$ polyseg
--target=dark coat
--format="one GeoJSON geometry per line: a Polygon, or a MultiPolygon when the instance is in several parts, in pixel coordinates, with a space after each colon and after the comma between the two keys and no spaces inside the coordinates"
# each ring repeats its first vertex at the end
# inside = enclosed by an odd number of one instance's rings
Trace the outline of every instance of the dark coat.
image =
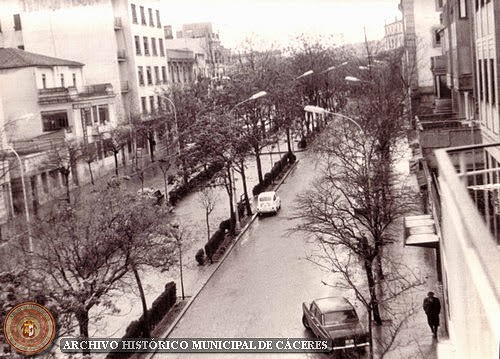
{"type": "Polygon", "coordinates": [[[428,297],[424,299],[423,304],[423,308],[427,316],[429,325],[434,326],[439,326],[439,316],[441,308],[440,302],[438,298],[434,297],[428,297]]]}

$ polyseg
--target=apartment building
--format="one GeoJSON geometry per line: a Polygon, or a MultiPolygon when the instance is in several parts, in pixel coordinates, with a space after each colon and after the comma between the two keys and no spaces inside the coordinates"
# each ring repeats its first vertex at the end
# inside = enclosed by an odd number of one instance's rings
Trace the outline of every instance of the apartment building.
{"type": "Polygon", "coordinates": [[[391,50],[396,49],[404,45],[403,22],[402,20],[395,19],[395,21],[388,24],[385,24],[384,29],[384,35],[383,44],[385,50],[391,50]]]}
{"type": "MultiPolygon", "coordinates": [[[[2,181],[2,203],[4,207],[1,211],[7,219],[25,211],[24,196],[28,201],[28,207],[36,213],[39,205],[54,197],[63,186],[62,178],[56,164],[52,163],[48,157],[50,151],[65,151],[65,141],[80,139],[96,151],[95,171],[98,172],[106,153],[106,143],[96,131],[97,127],[105,128],[116,121],[115,101],[116,95],[111,83],[95,84],[86,84],[83,74],[84,63],[37,54],[15,48],[0,48],[0,99],[2,103],[1,124],[3,131],[2,154],[7,163],[0,174],[2,181]],[[27,183],[23,185],[22,174],[27,183]]],[[[75,164],[71,172],[71,181],[76,184],[89,174],[75,164]]]]}
{"type": "Polygon", "coordinates": [[[230,52],[222,46],[218,34],[213,31],[211,23],[195,23],[193,24],[184,24],[181,31],[177,31],[176,38],[173,38],[171,26],[165,26],[165,33],[166,45],[168,49],[177,50],[192,50],[195,56],[195,68],[194,66],[195,77],[208,77],[216,79],[222,78],[226,73],[230,58],[230,52]]]}
{"type": "Polygon", "coordinates": [[[194,65],[196,60],[193,51],[186,49],[183,50],[179,49],[176,50],[172,49],[167,49],[167,58],[169,77],[173,83],[188,83],[193,82],[196,78],[194,65]]]}
{"type": "Polygon", "coordinates": [[[164,39],[158,0],[145,1],[109,0],[54,1],[16,0],[6,0],[1,4],[0,21],[2,28],[0,35],[0,47],[15,47],[36,53],[54,57],[72,59],[85,64],[85,77],[89,83],[110,83],[119,94],[116,99],[117,114],[116,119],[117,123],[128,123],[132,117],[142,113],[149,114],[157,108],[159,99],[155,92],[159,86],[167,83],[167,77],[164,39]]]}
{"type": "Polygon", "coordinates": [[[434,77],[430,70],[431,66],[431,57],[437,56],[441,54],[440,19],[440,14],[441,4],[437,4],[435,0],[401,0],[399,6],[402,13],[402,17],[405,51],[404,72],[410,87],[409,91],[412,99],[411,110],[414,113],[418,112],[420,107],[432,108],[434,104],[434,93],[435,83],[434,77]]]}
{"type": "MultiPolygon", "coordinates": [[[[431,57],[431,67],[434,78],[434,95],[437,100],[449,98],[450,104],[445,112],[440,102],[435,100],[432,113],[416,112],[419,137],[419,151],[423,151],[423,179],[422,188],[426,190],[429,208],[427,220],[435,232],[419,242],[406,244],[436,247],[438,277],[442,283],[445,324],[449,337],[441,339],[437,344],[438,357],[483,358],[498,358],[500,334],[500,286],[497,278],[500,274],[500,254],[498,249],[500,242],[500,158],[498,88],[498,57],[500,26],[500,3],[490,0],[436,0],[434,5],[440,10],[441,28],[427,27],[427,31],[439,34],[442,52],[431,57]]],[[[417,46],[415,53],[419,57],[417,46]]]]}

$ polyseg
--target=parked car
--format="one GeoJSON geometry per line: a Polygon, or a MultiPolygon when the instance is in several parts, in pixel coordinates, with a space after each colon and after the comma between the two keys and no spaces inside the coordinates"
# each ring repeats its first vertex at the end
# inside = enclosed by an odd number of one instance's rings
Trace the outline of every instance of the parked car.
{"type": "Polygon", "coordinates": [[[316,337],[324,339],[333,339],[333,350],[356,349],[360,351],[365,351],[365,347],[369,345],[369,334],[360,321],[356,312],[353,306],[346,298],[340,297],[329,297],[314,300],[310,303],[302,303],[303,313],[302,321],[304,326],[312,331],[316,337]]]}
{"type": "Polygon", "coordinates": [[[263,192],[259,194],[257,202],[257,212],[259,216],[265,213],[272,213],[276,214],[281,207],[281,202],[280,198],[275,191],[269,191],[267,192],[263,192]]]}
{"type": "Polygon", "coordinates": [[[147,187],[142,188],[144,189],[139,189],[137,192],[138,195],[147,198],[151,199],[154,205],[161,205],[163,202],[165,197],[163,193],[159,189],[155,188],[147,187]]]}

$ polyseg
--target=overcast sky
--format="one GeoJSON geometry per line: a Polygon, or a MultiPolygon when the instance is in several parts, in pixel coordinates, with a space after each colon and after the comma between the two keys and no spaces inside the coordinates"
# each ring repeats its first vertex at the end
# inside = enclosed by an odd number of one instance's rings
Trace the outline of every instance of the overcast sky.
{"type": "Polygon", "coordinates": [[[164,23],[173,26],[175,37],[175,31],[180,29],[180,24],[195,22],[211,22],[215,31],[219,32],[221,41],[224,46],[230,48],[237,48],[246,37],[253,37],[266,45],[273,44],[283,46],[293,38],[300,34],[323,35],[334,35],[338,43],[362,42],[364,38],[362,27],[366,27],[368,40],[374,40],[383,38],[384,23],[394,22],[395,17],[401,18],[401,14],[398,10],[399,0],[183,0],[179,1],[167,0],[161,0],[164,23]]]}

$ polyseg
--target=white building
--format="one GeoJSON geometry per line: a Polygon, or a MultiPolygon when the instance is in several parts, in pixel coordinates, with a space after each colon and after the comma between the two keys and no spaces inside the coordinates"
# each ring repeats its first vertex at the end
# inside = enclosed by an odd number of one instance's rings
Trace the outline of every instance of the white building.
{"type": "Polygon", "coordinates": [[[389,50],[396,49],[403,46],[404,44],[403,25],[403,21],[396,19],[393,23],[385,24],[384,31],[384,37],[383,41],[385,50],[389,50]]]}

